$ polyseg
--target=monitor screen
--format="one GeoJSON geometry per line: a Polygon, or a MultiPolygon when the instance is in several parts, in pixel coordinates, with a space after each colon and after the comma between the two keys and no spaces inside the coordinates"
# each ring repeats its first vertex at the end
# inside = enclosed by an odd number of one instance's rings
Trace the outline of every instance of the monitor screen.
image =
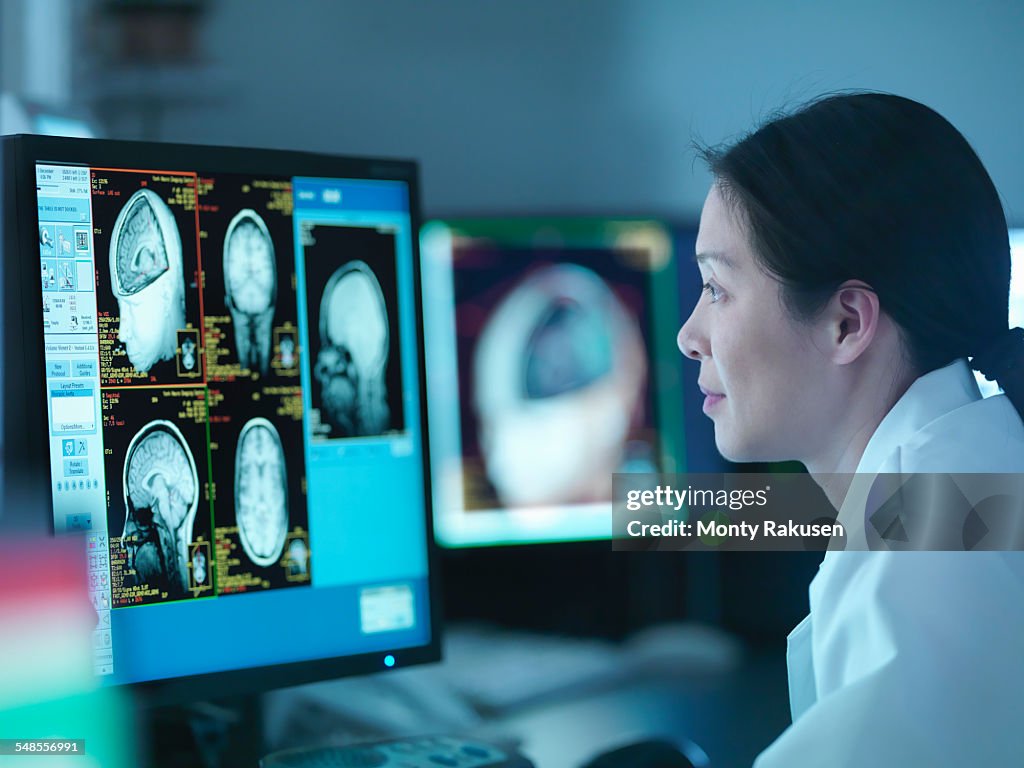
{"type": "MultiPolygon", "coordinates": [[[[1009,327],[1024,327],[1024,229],[1010,229],[1009,234],[1009,240],[1011,255],[1011,275],[1009,305],[1009,327]]],[[[996,382],[990,382],[979,373],[975,372],[976,378],[983,395],[988,396],[1000,393],[1001,389],[996,382]]]]}
{"type": "Polygon", "coordinates": [[[41,351],[37,381],[46,394],[38,425],[47,430],[54,531],[81,536],[88,551],[92,597],[99,618],[95,636],[96,671],[112,684],[134,683],[275,667],[278,685],[437,657],[430,598],[430,515],[422,381],[415,166],[411,163],[368,161],[290,153],[49,139],[26,141],[23,161],[33,177],[30,243],[39,253],[37,336],[41,351]]]}
{"type": "Polygon", "coordinates": [[[502,220],[429,223],[421,234],[428,305],[426,319],[428,372],[435,499],[435,528],[440,543],[453,547],[610,538],[612,473],[676,470],[678,403],[672,396],[659,401],[658,392],[672,393],[680,367],[674,339],[679,324],[671,233],[660,224],[648,221],[578,220],[502,220]]]}

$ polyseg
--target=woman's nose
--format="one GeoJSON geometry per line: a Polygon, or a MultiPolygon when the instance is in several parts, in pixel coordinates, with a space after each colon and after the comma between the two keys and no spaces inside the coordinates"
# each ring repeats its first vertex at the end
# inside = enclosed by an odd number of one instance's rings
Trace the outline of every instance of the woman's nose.
{"type": "Polygon", "coordinates": [[[696,325],[694,321],[694,315],[692,314],[680,329],[677,335],[677,345],[682,354],[693,360],[700,360],[707,355],[707,346],[706,341],[697,331],[696,325]]]}

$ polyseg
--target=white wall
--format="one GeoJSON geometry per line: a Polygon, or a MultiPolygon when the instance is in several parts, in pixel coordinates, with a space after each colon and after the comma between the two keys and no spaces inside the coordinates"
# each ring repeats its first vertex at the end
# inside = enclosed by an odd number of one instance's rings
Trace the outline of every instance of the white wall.
{"type": "Polygon", "coordinates": [[[643,213],[696,218],[708,179],[694,161],[688,145],[694,131],[713,142],[744,130],[769,111],[832,89],[859,87],[894,91],[926,102],[950,118],[974,144],[1002,191],[1011,223],[1024,224],[1024,3],[1014,0],[965,3],[958,0],[858,0],[837,13],[837,3],[656,0],[383,1],[341,0],[219,0],[210,9],[203,36],[217,75],[210,87],[197,77],[197,94],[212,100],[207,106],[170,109],[161,126],[160,139],[300,148],[341,153],[413,156],[423,163],[425,207],[428,213],[643,213]]]}

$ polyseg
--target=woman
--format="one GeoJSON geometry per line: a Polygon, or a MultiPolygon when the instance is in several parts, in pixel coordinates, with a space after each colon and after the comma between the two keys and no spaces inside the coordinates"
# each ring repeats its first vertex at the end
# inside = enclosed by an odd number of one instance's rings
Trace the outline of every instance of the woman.
{"type": "MultiPolygon", "coordinates": [[[[699,382],[721,454],[734,461],[801,460],[843,516],[851,473],[1024,473],[1024,329],[1007,329],[1010,259],[1006,221],[996,189],[975,153],[956,129],[934,111],[914,101],[886,94],[861,93],[826,97],[790,116],[775,120],[727,149],[702,151],[716,178],[703,208],[696,251],[705,292],[677,337],[682,352],[700,363],[699,382]],[[999,383],[1006,394],[982,400],[970,368],[999,383]]],[[[810,587],[810,614],[789,636],[788,658],[793,725],[759,757],[756,766],[1003,766],[1024,764],[1024,553],[829,552],[810,587]]]]}

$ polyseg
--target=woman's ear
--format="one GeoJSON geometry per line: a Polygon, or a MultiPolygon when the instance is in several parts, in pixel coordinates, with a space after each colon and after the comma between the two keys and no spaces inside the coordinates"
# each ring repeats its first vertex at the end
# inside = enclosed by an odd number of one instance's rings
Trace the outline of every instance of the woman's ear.
{"type": "Polygon", "coordinates": [[[830,356],[836,364],[849,364],[858,359],[869,347],[879,329],[880,315],[880,307],[877,295],[871,287],[860,281],[851,280],[840,285],[831,299],[827,309],[826,325],[830,356]]]}

